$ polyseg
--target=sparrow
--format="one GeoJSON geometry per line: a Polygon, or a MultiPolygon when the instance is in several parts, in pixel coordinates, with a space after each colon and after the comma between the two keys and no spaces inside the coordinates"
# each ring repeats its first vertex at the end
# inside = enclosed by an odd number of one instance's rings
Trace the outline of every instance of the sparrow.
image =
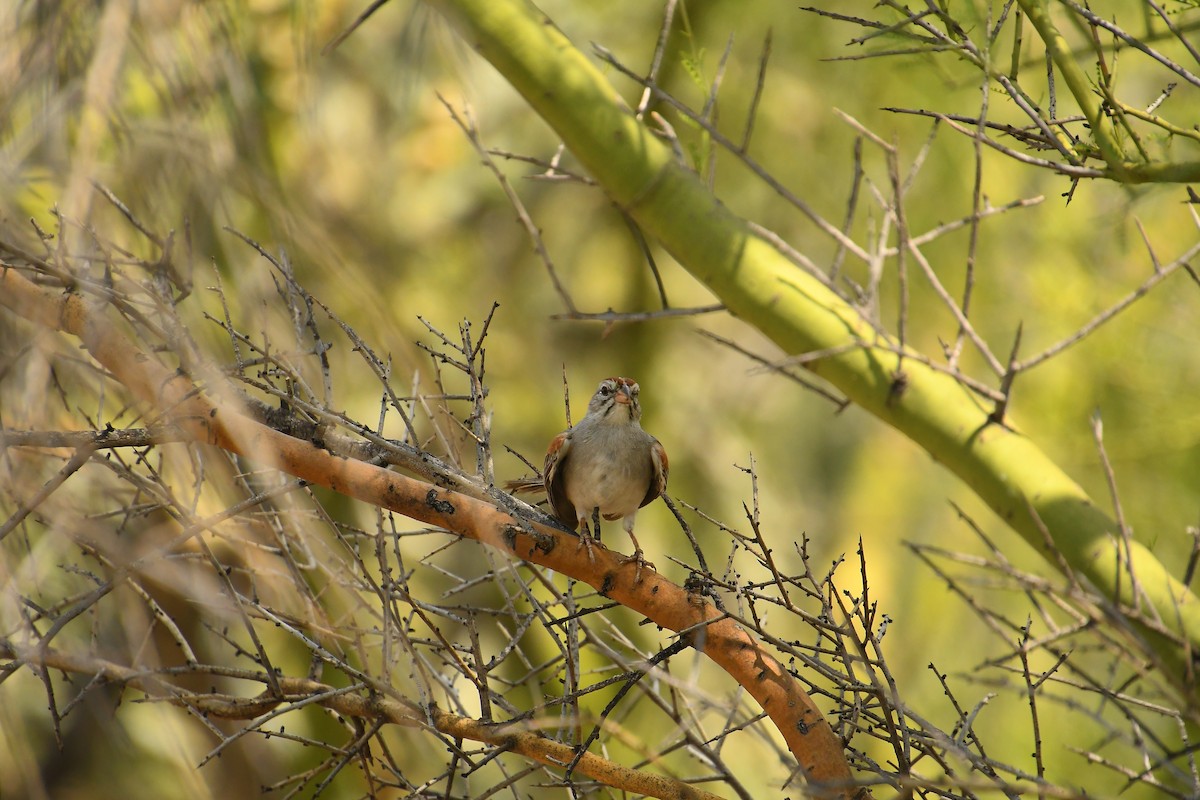
{"type": "Polygon", "coordinates": [[[669,470],[668,458],[661,442],[641,428],[640,388],[635,381],[621,376],[602,380],[590,401],[586,415],[577,425],[557,435],[550,443],[546,454],[542,480],[523,479],[509,482],[506,487],[514,493],[544,489],[554,516],[571,530],[580,530],[580,546],[587,549],[589,559],[594,559],[591,547],[598,542],[600,516],[609,521],[620,519],[635,548],[634,555],[620,558],[622,563],[636,562],[635,580],[640,580],[641,569],[648,564],[633,530],[637,511],[657,498],[665,491],[669,470]],[[590,517],[594,530],[588,527],[590,517]]]}

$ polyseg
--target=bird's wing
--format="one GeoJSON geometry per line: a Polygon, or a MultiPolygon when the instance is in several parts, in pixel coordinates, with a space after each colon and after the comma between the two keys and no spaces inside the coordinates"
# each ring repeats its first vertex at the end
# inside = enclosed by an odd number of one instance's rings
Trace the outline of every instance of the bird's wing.
{"type": "Polygon", "coordinates": [[[579,524],[575,508],[567,497],[563,479],[565,472],[563,468],[570,453],[572,439],[569,431],[558,434],[551,442],[547,451],[543,473],[546,492],[549,503],[556,517],[571,530],[575,530],[579,524]]]}
{"type": "Polygon", "coordinates": [[[650,458],[653,471],[647,493],[639,507],[645,506],[661,495],[666,489],[669,472],[669,461],[664,448],[657,439],[653,439],[650,451],[650,458]]]}

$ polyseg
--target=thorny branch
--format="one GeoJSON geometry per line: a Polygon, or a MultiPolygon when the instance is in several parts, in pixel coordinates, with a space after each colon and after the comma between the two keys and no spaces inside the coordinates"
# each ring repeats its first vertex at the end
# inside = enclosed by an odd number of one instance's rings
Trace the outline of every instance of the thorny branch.
{"type": "MultiPolygon", "coordinates": [[[[321,326],[296,310],[319,308],[287,274],[278,287],[290,320],[309,319],[291,329],[299,348],[268,347],[230,328],[228,308],[220,323],[242,355],[234,375],[247,391],[237,391],[215,367],[190,358],[189,376],[147,355],[130,357],[132,342],[101,316],[102,308],[72,295],[37,289],[10,264],[3,272],[5,305],[32,321],[80,336],[96,361],[111,371],[101,379],[124,385],[143,403],[158,409],[192,440],[216,445],[231,455],[271,465],[253,482],[268,482],[228,512],[194,520],[191,503],[170,499],[170,507],[186,528],[164,546],[153,547],[128,567],[102,549],[88,551],[112,576],[53,618],[49,629],[41,632],[39,613],[9,645],[25,652],[45,652],[83,611],[92,609],[152,566],[194,546],[213,571],[215,590],[247,639],[248,649],[237,647],[264,667],[270,696],[284,696],[269,639],[258,630],[262,621],[311,652],[315,662],[332,666],[374,691],[389,694],[395,684],[351,665],[375,650],[374,645],[353,659],[335,634],[339,623],[320,612],[322,595],[342,584],[364,600],[374,596],[394,611],[375,624],[387,632],[383,649],[407,652],[417,669],[413,691],[424,707],[449,687],[439,675],[449,668],[478,692],[482,708],[503,709],[506,716],[523,719],[533,712],[516,709],[489,679],[500,666],[477,644],[466,652],[441,630],[452,622],[477,643],[482,635],[473,620],[483,611],[428,604],[409,583],[413,574],[395,536],[378,529],[375,559],[355,555],[370,539],[341,525],[321,558],[310,552],[315,543],[291,526],[291,515],[267,510],[309,483],[320,484],[435,526],[480,539],[510,557],[514,555],[590,583],[606,595],[683,634],[677,643],[694,645],[734,672],[745,671],[743,683],[767,710],[791,746],[804,755],[796,770],[812,790],[848,797],[856,793],[837,743],[817,710],[779,666],[723,614],[650,572],[636,583],[608,551],[589,561],[575,547],[559,545],[565,534],[544,526],[544,517],[486,486],[454,465],[421,448],[385,439],[327,408],[304,379],[304,359],[316,364],[318,374],[328,375],[328,342],[318,334],[314,347],[302,344],[321,326]],[[209,539],[232,544],[227,525],[258,509],[274,533],[260,543],[268,560],[285,559],[272,568],[227,567],[209,539]],[[318,595],[305,589],[279,608],[263,598],[291,593],[286,584],[317,569],[329,583],[318,595]],[[370,465],[401,460],[420,476],[472,489],[469,495],[446,491],[370,465]],[[283,482],[283,494],[268,489],[276,468],[300,477],[303,483],[283,482]],[[415,623],[431,634],[419,640],[397,634],[415,623]],[[249,390],[284,404],[276,411],[247,395],[249,390]],[[356,446],[334,428],[342,427],[363,440],[356,446]],[[333,453],[369,455],[369,462],[333,453]],[[512,518],[492,503],[519,515],[512,518]]],[[[508,628],[551,624],[557,606],[579,602],[570,591],[547,603],[536,586],[552,586],[545,575],[516,576],[518,562],[500,558],[475,581],[512,582],[512,593],[501,614],[508,628]],[[517,613],[512,604],[538,609],[517,613]]],[[[483,418],[482,347],[464,323],[459,344],[426,323],[441,345],[428,347],[436,362],[467,375],[472,419],[483,418]]],[[[85,441],[68,466],[32,501],[44,512],[66,479],[94,461],[91,441],[85,441]]],[[[486,429],[467,422],[477,452],[476,473],[490,471],[490,438],[486,429]]],[[[120,474],[143,492],[155,488],[123,465],[120,474]]],[[[8,527],[36,537],[20,511],[8,527]]],[[[46,435],[41,442],[25,436],[23,444],[59,444],[72,439],[46,435]]],[[[182,324],[167,312],[154,331],[182,324]]],[[[580,722],[578,710],[562,720],[568,733],[580,722]]],[[[371,366],[382,361],[368,350],[360,355],[371,366]]],[[[576,622],[574,638],[595,636],[576,622]]],[[[579,682],[582,695],[604,688],[604,681],[590,688],[579,682]]],[[[434,558],[454,540],[434,548],[423,560],[434,558]]],[[[269,259],[276,270],[286,270],[286,259],[269,259]]],[[[189,642],[184,651],[198,653],[204,648],[189,642]]],[[[154,493],[171,497],[170,483],[154,493]]],[[[165,473],[152,473],[151,481],[167,481],[165,473]]],[[[441,400],[450,396],[439,376],[441,400]]],[[[433,441],[450,442],[445,434],[434,434],[433,441]]],[[[427,413],[435,425],[443,414],[427,413]]],[[[128,438],[134,447],[146,439],[128,438]]]]}
{"type": "MultiPolygon", "coordinates": [[[[1195,139],[1197,131],[1158,112],[1180,83],[1200,88],[1200,76],[1184,62],[1200,60],[1191,41],[1199,25],[1194,6],[1180,10],[1177,20],[1151,2],[1161,26],[1148,25],[1146,31],[1135,36],[1116,22],[1073,0],[1051,5],[1037,0],[1006,2],[999,13],[989,7],[986,25],[961,24],[947,7],[934,5],[917,13],[891,0],[878,5],[877,18],[852,17],[808,6],[805,11],[864,29],[867,33],[851,42],[876,48],[847,58],[896,58],[922,54],[950,54],[979,74],[981,85],[998,84],[1012,107],[1029,120],[1023,125],[991,120],[986,97],[977,116],[924,109],[889,108],[898,113],[928,116],[1016,161],[1057,172],[1075,180],[1105,178],[1126,182],[1195,182],[1200,174],[1200,163],[1173,155],[1172,139],[1195,139]],[[1154,79],[1164,88],[1157,100],[1145,109],[1122,99],[1118,91],[1128,84],[1132,94],[1154,79]],[[1026,67],[1042,60],[1032,41],[1039,42],[1050,69],[1044,84],[1026,67]],[[1002,72],[996,65],[1005,44],[1011,42],[1012,67],[1002,72]],[[1057,109],[1071,100],[1080,113],[1061,114],[1057,109]],[[1065,86],[1069,97],[1060,95],[1058,86],[1065,86]],[[1029,155],[1028,150],[1046,153],[1045,157],[1029,155]],[[897,41],[908,42],[910,47],[895,47],[897,41]],[[1086,74],[1098,71],[1098,81],[1086,74]],[[1023,35],[1030,29],[1037,39],[1023,35]],[[1117,69],[1118,53],[1123,61],[1117,69]]],[[[1187,104],[1174,102],[1171,111],[1182,115],[1187,104]]]]}

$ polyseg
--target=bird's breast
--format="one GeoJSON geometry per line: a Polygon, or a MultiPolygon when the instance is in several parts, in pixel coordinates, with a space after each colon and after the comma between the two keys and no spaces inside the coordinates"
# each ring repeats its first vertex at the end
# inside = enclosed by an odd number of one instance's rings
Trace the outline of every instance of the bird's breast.
{"type": "Polygon", "coordinates": [[[652,470],[648,445],[610,447],[615,443],[590,440],[573,442],[571,457],[564,466],[565,471],[563,484],[568,498],[577,509],[591,509],[599,507],[602,515],[611,519],[623,517],[636,511],[645,497],[651,478],[652,470]]]}

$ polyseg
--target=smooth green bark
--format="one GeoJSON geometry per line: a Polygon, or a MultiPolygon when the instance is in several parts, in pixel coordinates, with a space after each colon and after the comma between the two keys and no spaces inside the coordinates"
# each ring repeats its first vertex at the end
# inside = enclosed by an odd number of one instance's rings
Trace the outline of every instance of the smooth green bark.
{"type": "MultiPolygon", "coordinates": [[[[1200,602],[1145,548],[1134,542],[1127,553],[1118,544],[1118,525],[1092,502],[1086,492],[1025,436],[986,421],[989,410],[953,378],[910,359],[903,361],[908,388],[894,392],[897,355],[877,346],[881,338],[842,298],[794,265],[713,197],[696,175],[676,162],[671,150],[638,121],[604,77],[537,8],[521,0],[429,0],[456,24],[464,38],[522,94],[531,107],[549,124],[613,199],[735,314],[761,330],[789,353],[845,349],[806,365],[862,407],[906,435],[969,485],[999,516],[1057,567],[1058,558],[1047,552],[1046,532],[1074,572],[1084,575],[1107,596],[1131,605],[1129,565],[1163,626],[1184,638],[1192,648],[1200,648],[1200,602]]],[[[1167,638],[1146,630],[1145,634],[1181,684],[1186,682],[1185,653],[1167,638]]]]}

